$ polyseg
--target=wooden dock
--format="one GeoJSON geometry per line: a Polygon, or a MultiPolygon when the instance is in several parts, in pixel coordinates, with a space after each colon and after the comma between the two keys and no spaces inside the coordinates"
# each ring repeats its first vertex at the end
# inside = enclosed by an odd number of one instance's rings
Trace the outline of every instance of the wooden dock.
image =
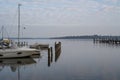
{"type": "Polygon", "coordinates": [[[94,41],[96,44],[97,42],[101,43],[114,44],[120,44],[120,39],[119,39],[116,37],[107,37],[105,38],[95,38],[94,41]]]}
{"type": "Polygon", "coordinates": [[[36,43],[32,45],[30,45],[30,48],[41,49],[41,50],[48,49],[49,48],[49,44],[40,44],[36,43]]]}

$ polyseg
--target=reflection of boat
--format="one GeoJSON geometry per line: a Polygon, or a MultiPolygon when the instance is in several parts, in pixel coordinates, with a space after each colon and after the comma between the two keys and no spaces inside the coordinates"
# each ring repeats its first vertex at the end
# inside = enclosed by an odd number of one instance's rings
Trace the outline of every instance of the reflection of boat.
{"type": "Polygon", "coordinates": [[[7,66],[10,66],[12,71],[15,72],[18,67],[32,64],[36,63],[36,61],[34,59],[30,58],[16,58],[12,59],[0,59],[0,67],[3,68],[7,66]]]}
{"type": "Polygon", "coordinates": [[[0,59],[0,67],[2,65],[6,66],[17,65],[21,65],[19,66],[26,65],[36,63],[36,61],[32,58],[16,58],[12,59],[0,59]]]}
{"type": "Polygon", "coordinates": [[[18,76],[18,80],[20,80],[21,76],[20,75],[20,67],[33,64],[37,62],[31,58],[15,58],[13,59],[0,59],[0,70],[1,72],[4,68],[5,67],[10,67],[12,72],[16,72],[17,70],[17,76],[18,74],[17,78],[18,76]]]}
{"type": "Polygon", "coordinates": [[[34,55],[33,55],[30,57],[35,59],[38,58],[42,58],[41,54],[36,54],[34,55]]]}

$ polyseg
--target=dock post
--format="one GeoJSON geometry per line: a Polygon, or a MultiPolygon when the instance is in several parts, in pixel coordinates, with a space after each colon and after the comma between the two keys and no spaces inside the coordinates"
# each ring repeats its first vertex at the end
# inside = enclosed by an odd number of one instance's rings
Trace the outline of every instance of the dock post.
{"type": "Polygon", "coordinates": [[[48,66],[49,68],[51,63],[50,56],[50,48],[48,48],[48,66]]]}
{"type": "Polygon", "coordinates": [[[61,53],[61,42],[57,42],[59,43],[55,43],[55,63],[57,61],[61,53]]]}
{"type": "Polygon", "coordinates": [[[51,63],[53,60],[53,51],[52,47],[50,47],[51,51],[51,63]]]}

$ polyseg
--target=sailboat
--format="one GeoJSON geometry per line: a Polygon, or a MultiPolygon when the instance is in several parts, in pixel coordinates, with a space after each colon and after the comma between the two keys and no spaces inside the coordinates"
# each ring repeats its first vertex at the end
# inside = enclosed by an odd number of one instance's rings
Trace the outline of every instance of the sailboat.
{"type": "Polygon", "coordinates": [[[4,38],[4,29],[5,31],[4,26],[2,26],[0,33],[2,34],[2,38],[0,40],[0,49],[5,48],[9,48],[10,40],[8,38],[4,38]]]}
{"type": "Polygon", "coordinates": [[[10,45],[13,45],[9,48],[8,49],[4,48],[3,46],[3,43],[2,46],[3,48],[1,49],[0,50],[0,59],[3,58],[12,58],[25,57],[29,57],[34,54],[38,54],[40,52],[38,50],[29,48],[27,47],[20,47],[20,8],[21,4],[18,4],[18,45],[17,46],[11,41],[12,44],[10,45]]]}

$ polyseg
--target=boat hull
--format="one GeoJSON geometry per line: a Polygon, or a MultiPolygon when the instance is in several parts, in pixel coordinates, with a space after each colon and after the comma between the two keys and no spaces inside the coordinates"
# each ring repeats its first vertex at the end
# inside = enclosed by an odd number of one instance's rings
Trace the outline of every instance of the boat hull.
{"type": "Polygon", "coordinates": [[[16,49],[1,49],[0,52],[0,59],[3,58],[12,58],[25,57],[30,57],[35,54],[39,52],[36,51],[36,49],[24,48],[18,48],[16,49]]]}
{"type": "Polygon", "coordinates": [[[33,54],[30,52],[10,52],[8,53],[0,53],[0,59],[3,58],[16,58],[25,57],[29,57],[33,54]]]}

